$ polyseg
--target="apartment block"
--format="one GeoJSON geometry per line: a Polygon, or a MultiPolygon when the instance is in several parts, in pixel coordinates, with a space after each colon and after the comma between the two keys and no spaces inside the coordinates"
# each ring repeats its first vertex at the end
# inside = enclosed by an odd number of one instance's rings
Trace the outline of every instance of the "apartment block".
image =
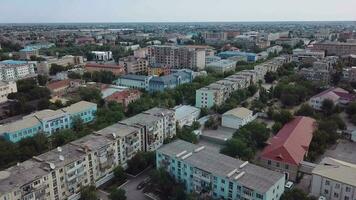
{"type": "Polygon", "coordinates": [[[12,93],[16,93],[17,91],[17,86],[16,82],[12,81],[4,82],[6,81],[0,81],[0,103],[6,102],[8,100],[7,97],[8,95],[12,93]]]}
{"type": "Polygon", "coordinates": [[[23,139],[28,137],[32,137],[38,133],[43,131],[46,135],[50,135],[62,129],[66,129],[71,128],[73,124],[73,120],[77,118],[81,119],[84,123],[88,123],[94,120],[97,108],[96,104],[84,101],[81,101],[70,106],[57,110],[49,110],[49,109],[36,112],[25,116],[21,119],[7,124],[2,125],[0,128],[0,135],[9,141],[13,142],[17,142],[23,139]]]}
{"type": "Polygon", "coordinates": [[[226,72],[235,71],[236,67],[236,62],[231,60],[218,60],[220,61],[212,62],[206,65],[206,68],[212,70],[216,72],[224,73],[226,72]]]}
{"type": "Polygon", "coordinates": [[[107,61],[112,60],[113,56],[112,58],[112,52],[110,51],[90,51],[92,52],[90,53],[94,55],[94,60],[97,61],[107,61]]]}
{"type": "Polygon", "coordinates": [[[343,74],[342,79],[346,81],[352,82],[356,82],[356,67],[351,67],[349,68],[344,68],[343,70],[343,74]]]}
{"type": "Polygon", "coordinates": [[[273,171],[251,164],[247,162],[223,155],[202,146],[195,145],[181,140],[177,140],[169,144],[165,145],[156,151],[156,164],[157,168],[162,168],[168,172],[172,177],[183,184],[187,192],[193,192],[211,197],[214,199],[221,199],[238,200],[242,199],[261,200],[279,200],[284,191],[285,178],[283,174],[278,172],[273,171]]]}
{"type": "Polygon", "coordinates": [[[152,115],[153,116],[162,117],[163,119],[163,129],[164,137],[165,139],[169,138],[173,138],[176,134],[176,118],[174,110],[162,108],[154,107],[156,108],[153,108],[144,112],[146,114],[152,115]]]}
{"type": "Polygon", "coordinates": [[[10,60],[6,60],[4,61],[0,61],[0,80],[7,81],[15,81],[17,80],[35,76],[36,75],[34,69],[35,67],[35,63],[31,62],[24,61],[10,60]]]}
{"type": "Polygon", "coordinates": [[[165,65],[171,68],[177,68],[179,69],[184,68],[188,68],[205,69],[205,58],[206,54],[204,49],[196,48],[192,48],[184,46],[172,46],[158,45],[148,46],[148,59],[149,65],[165,65]]]}
{"type": "Polygon", "coordinates": [[[333,42],[324,42],[322,43],[317,43],[313,45],[313,49],[316,50],[318,50],[326,52],[326,55],[330,55],[341,56],[352,54],[356,54],[356,43],[351,43],[333,42]]]}

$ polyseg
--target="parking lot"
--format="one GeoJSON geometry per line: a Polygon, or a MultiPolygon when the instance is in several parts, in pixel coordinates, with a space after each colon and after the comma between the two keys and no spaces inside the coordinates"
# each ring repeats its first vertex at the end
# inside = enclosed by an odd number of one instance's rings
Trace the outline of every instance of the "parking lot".
{"type": "Polygon", "coordinates": [[[337,144],[328,149],[324,154],[316,163],[318,163],[325,157],[331,157],[340,160],[353,163],[356,163],[356,143],[346,140],[339,140],[337,144]]]}
{"type": "Polygon", "coordinates": [[[127,200],[146,200],[151,199],[145,196],[142,189],[140,190],[137,189],[137,185],[141,183],[142,181],[148,177],[152,169],[149,169],[144,172],[136,177],[129,177],[128,182],[120,187],[126,191],[127,200]]]}

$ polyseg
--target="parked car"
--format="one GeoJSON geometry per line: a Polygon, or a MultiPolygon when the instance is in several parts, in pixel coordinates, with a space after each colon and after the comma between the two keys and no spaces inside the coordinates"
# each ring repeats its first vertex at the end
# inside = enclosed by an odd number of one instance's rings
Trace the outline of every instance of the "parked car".
{"type": "Polygon", "coordinates": [[[149,183],[150,179],[149,177],[145,179],[137,185],[137,190],[141,190],[142,189],[149,183]]]}
{"type": "Polygon", "coordinates": [[[326,200],[326,197],[322,196],[321,196],[317,199],[320,200],[326,200]]]}

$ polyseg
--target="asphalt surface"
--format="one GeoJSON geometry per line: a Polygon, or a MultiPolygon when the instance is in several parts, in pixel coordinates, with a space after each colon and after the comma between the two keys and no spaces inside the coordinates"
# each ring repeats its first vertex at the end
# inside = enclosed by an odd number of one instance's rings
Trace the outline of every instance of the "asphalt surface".
{"type": "Polygon", "coordinates": [[[144,180],[144,179],[148,177],[151,170],[147,170],[138,176],[133,178],[134,177],[130,177],[127,183],[121,186],[120,188],[124,189],[126,192],[127,200],[147,200],[150,198],[147,198],[144,194],[142,188],[141,190],[137,190],[136,186],[144,180]]]}

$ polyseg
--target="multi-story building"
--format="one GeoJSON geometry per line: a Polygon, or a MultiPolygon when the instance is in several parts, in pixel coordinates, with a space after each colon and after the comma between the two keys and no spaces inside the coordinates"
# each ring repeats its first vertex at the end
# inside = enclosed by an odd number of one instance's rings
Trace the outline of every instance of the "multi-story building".
{"type": "Polygon", "coordinates": [[[242,52],[238,51],[225,51],[220,53],[217,55],[223,59],[227,59],[233,57],[241,57],[246,58],[244,59],[248,62],[253,62],[257,61],[257,54],[253,53],[242,52]]]}
{"type": "Polygon", "coordinates": [[[124,109],[127,109],[128,105],[133,102],[137,100],[141,97],[142,93],[138,90],[122,90],[124,91],[119,91],[115,92],[112,94],[106,97],[105,96],[105,101],[110,102],[110,101],[114,101],[123,105],[124,109]]]}
{"type": "Polygon", "coordinates": [[[329,200],[352,200],[356,199],[356,166],[354,163],[350,163],[332,158],[330,157],[326,157],[314,168],[312,172],[311,189],[311,195],[318,197],[318,196],[322,196],[329,200]]]}
{"type": "Polygon", "coordinates": [[[203,35],[204,39],[208,42],[216,42],[223,41],[227,40],[227,34],[228,36],[227,32],[207,32],[203,33],[203,35]]]}
{"type": "Polygon", "coordinates": [[[164,139],[171,138],[173,138],[176,134],[176,118],[174,110],[162,108],[154,107],[156,108],[153,108],[144,112],[146,114],[152,115],[153,116],[162,117],[163,119],[163,127],[164,139]]]}
{"type": "Polygon", "coordinates": [[[6,82],[4,81],[0,81],[0,103],[6,102],[8,100],[7,97],[8,95],[12,93],[16,93],[17,91],[17,86],[16,82],[12,81],[6,82]]]}
{"type": "Polygon", "coordinates": [[[40,74],[45,75],[49,75],[49,72],[52,65],[53,64],[64,66],[66,66],[71,65],[69,66],[82,65],[83,63],[83,58],[82,56],[78,56],[66,55],[60,58],[54,57],[43,57],[47,60],[43,61],[39,61],[36,66],[37,68],[37,73],[40,74]]]}
{"type": "Polygon", "coordinates": [[[81,101],[70,106],[57,110],[45,110],[39,111],[23,117],[22,119],[6,124],[2,125],[0,128],[0,135],[9,141],[13,142],[17,142],[23,139],[28,137],[32,137],[41,131],[47,135],[50,135],[62,129],[67,129],[73,127],[73,121],[78,118],[82,120],[83,123],[88,123],[94,120],[97,108],[96,104],[84,101],[81,101]]]}
{"type": "Polygon", "coordinates": [[[214,62],[220,61],[222,59],[218,56],[206,56],[206,65],[207,65],[214,62]]]}
{"type": "Polygon", "coordinates": [[[185,186],[187,192],[192,192],[212,197],[214,199],[223,199],[238,200],[242,199],[265,200],[279,200],[284,191],[285,178],[283,174],[251,164],[247,161],[240,160],[215,152],[204,146],[200,146],[180,140],[177,140],[162,147],[156,151],[156,164],[157,168],[162,168],[168,172],[172,177],[185,186]]]}
{"type": "Polygon", "coordinates": [[[325,51],[316,50],[306,49],[295,49],[294,48],[292,57],[293,61],[298,62],[309,63],[313,61],[313,60],[317,60],[322,59],[325,57],[325,51]]]}
{"type": "Polygon", "coordinates": [[[30,60],[32,56],[38,56],[39,54],[39,49],[31,47],[25,47],[25,48],[20,50],[19,52],[19,56],[21,60],[30,60]]]}
{"type": "Polygon", "coordinates": [[[300,71],[301,76],[307,80],[320,82],[324,84],[329,84],[330,80],[331,80],[331,76],[334,68],[333,63],[326,62],[320,61],[318,61],[313,63],[313,67],[311,68],[302,68],[300,71]]]}
{"type": "Polygon", "coordinates": [[[0,80],[9,81],[13,80],[17,80],[35,76],[35,72],[34,67],[35,69],[35,64],[31,62],[12,60],[6,60],[0,62],[0,80]]]}
{"type": "Polygon", "coordinates": [[[90,51],[92,52],[90,53],[94,55],[94,60],[97,61],[107,61],[112,60],[113,56],[112,58],[112,52],[110,51],[90,51]]]}
{"type": "Polygon", "coordinates": [[[85,66],[85,70],[89,72],[102,71],[107,71],[111,72],[115,75],[121,75],[125,74],[125,68],[123,66],[114,64],[109,64],[91,63],[87,63],[85,66]]]}
{"type": "Polygon", "coordinates": [[[221,61],[212,62],[206,65],[206,68],[212,70],[216,72],[220,72],[222,73],[231,71],[235,71],[236,67],[236,62],[231,60],[219,60],[221,61]]]}
{"type": "Polygon", "coordinates": [[[297,180],[298,172],[301,163],[304,159],[305,156],[307,156],[309,147],[316,127],[316,121],[309,117],[298,116],[290,122],[285,125],[276,135],[267,142],[268,146],[266,146],[260,156],[259,160],[261,165],[269,169],[284,173],[285,175],[285,179],[295,181],[297,180]]]}
{"type": "Polygon", "coordinates": [[[152,66],[148,67],[147,71],[149,76],[165,76],[170,74],[171,72],[171,68],[168,67],[164,65],[150,65],[152,66]]]}
{"type": "Polygon", "coordinates": [[[333,42],[324,42],[322,43],[317,43],[313,45],[313,49],[316,50],[325,51],[327,56],[328,55],[342,56],[345,55],[356,54],[356,43],[351,43],[333,42]]]}
{"type": "Polygon", "coordinates": [[[343,74],[342,79],[346,81],[352,82],[356,82],[356,67],[352,67],[348,68],[343,68],[343,74]]]}
{"type": "Polygon", "coordinates": [[[206,54],[204,49],[196,48],[192,48],[184,46],[170,46],[158,45],[148,46],[148,59],[149,65],[163,65],[167,66],[171,68],[177,68],[179,69],[184,68],[188,68],[205,69],[205,58],[206,54]]]}
{"type": "Polygon", "coordinates": [[[257,117],[253,115],[253,111],[243,107],[239,107],[234,109],[233,109],[226,112],[222,115],[222,126],[234,129],[238,129],[243,126],[249,123],[255,119],[257,117]]]}
{"type": "Polygon", "coordinates": [[[120,58],[119,62],[121,62],[125,69],[126,73],[130,74],[134,74],[145,73],[148,71],[148,61],[144,58],[137,58],[133,56],[127,56],[129,57],[120,58]]]}
{"type": "Polygon", "coordinates": [[[142,113],[140,114],[139,114],[124,120],[119,123],[134,127],[139,128],[141,132],[141,136],[142,140],[141,144],[143,152],[144,151],[153,151],[157,149],[162,145],[165,138],[164,137],[164,131],[163,129],[164,119],[163,117],[159,117],[152,115],[142,113]]]}
{"type": "Polygon", "coordinates": [[[176,121],[178,126],[181,127],[188,125],[186,126],[191,126],[193,123],[194,122],[199,119],[201,110],[198,108],[192,106],[186,105],[179,105],[173,108],[174,112],[175,110],[176,121]]]}
{"type": "Polygon", "coordinates": [[[219,106],[220,105],[224,102],[225,98],[224,94],[225,86],[219,84],[213,83],[196,91],[196,107],[201,108],[210,108],[214,106],[215,105],[219,106]]]}

